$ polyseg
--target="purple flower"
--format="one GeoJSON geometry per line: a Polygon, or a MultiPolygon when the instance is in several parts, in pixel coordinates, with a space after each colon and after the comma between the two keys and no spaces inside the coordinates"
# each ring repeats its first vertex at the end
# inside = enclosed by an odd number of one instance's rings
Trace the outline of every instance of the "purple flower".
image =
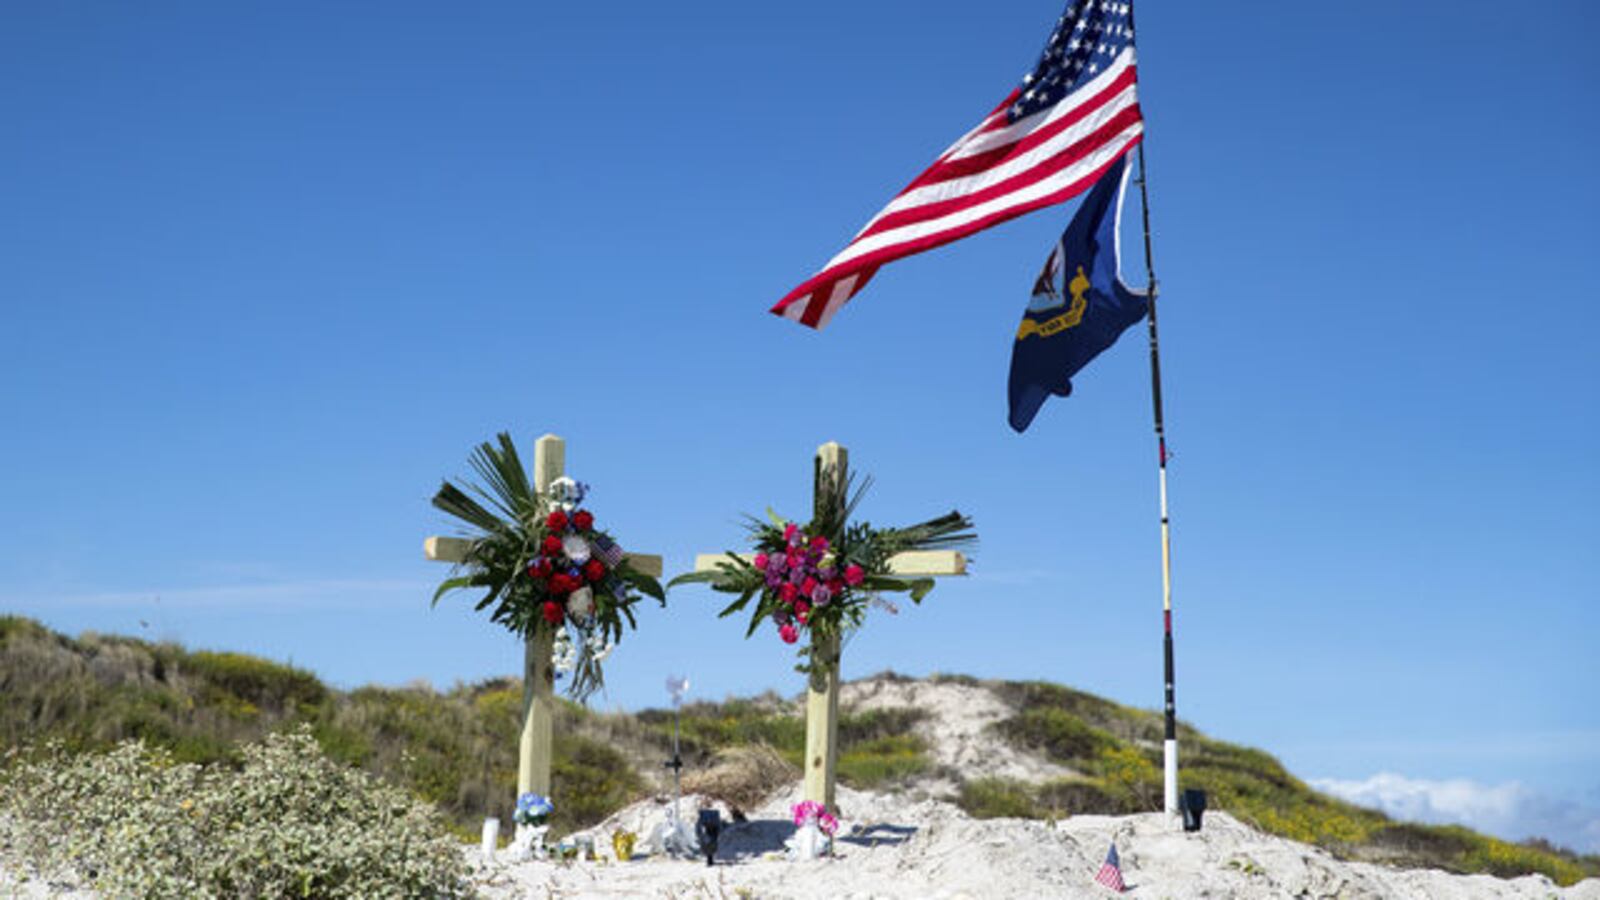
{"type": "Polygon", "coordinates": [[[818,578],[824,581],[830,581],[834,579],[837,570],[831,566],[827,566],[819,569],[817,575],[818,578]]]}
{"type": "Polygon", "coordinates": [[[804,568],[797,566],[789,572],[788,580],[792,583],[799,584],[806,578],[806,572],[804,568]]]}
{"type": "Polygon", "coordinates": [[[826,584],[818,584],[813,590],[811,594],[811,599],[817,606],[826,605],[832,598],[832,592],[826,584]]]}

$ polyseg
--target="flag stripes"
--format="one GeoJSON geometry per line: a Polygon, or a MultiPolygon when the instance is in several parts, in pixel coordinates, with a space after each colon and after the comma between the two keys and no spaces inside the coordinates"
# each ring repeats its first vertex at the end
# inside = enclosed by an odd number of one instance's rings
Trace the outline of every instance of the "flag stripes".
{"type": "Polygon", "coordinates": [[[1050,106],[1012,120],[1025,94],[1019,87],[976,127],[964,135],[866,224],[845,249],[771,308],[773,313],[819,330],[886,263],[948,243],[1039,208],[1067,200],[1089,187],[1119,157],[1142,138],[1143,126],[1136,91],[1137,66],[1134,47],[1128,42],[1105,69],[1050,106]]]}

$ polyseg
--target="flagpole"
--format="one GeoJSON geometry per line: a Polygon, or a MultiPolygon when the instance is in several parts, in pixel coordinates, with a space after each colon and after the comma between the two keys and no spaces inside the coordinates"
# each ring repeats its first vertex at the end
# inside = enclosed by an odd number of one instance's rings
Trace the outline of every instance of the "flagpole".
{"type": "Polygon", "coordinates": [[[1167,467],[1168,454],[1165,441],[1159,353],[1157,310],[1158,283],[1154,272],[1144,142],[1138,146],[1139,178],[1145,257],[1147,266],[1148,326],[1154,430],[1157,444],[1161,552],[1162,556],[1164,691],[1164,809],[1167,814],[1178,813],[1177,756],[1173,635],[1170,521],[1168,506],[1167,467]]]}

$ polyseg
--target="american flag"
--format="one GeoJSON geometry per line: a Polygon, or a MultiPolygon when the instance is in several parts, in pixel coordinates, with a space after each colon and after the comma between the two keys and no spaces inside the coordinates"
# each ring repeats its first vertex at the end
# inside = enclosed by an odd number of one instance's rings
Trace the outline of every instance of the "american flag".
{"type": "Polygon", "coordinates": [[[1113,841],[1106,859],[1095,878],[1096,882],[1110,889],[1120,893],[1126,890],[1121,874],[1119,857],[1113,841]]]}
{"type": "Polygon", "coordinates": [[[608,569],[613,569],[623,561],[625,555],[622,548],[604,536],[596,536],[592,543],[593,552],[595,557],[601,560],[608,569]]]}
{"type": "Polygon", "coordinates": [[[1025,213],[1067,200],[1089,187],[1114,160],[1140,140],[1143,128],[1136,90],[1136,67],[1131,3],[1100,0],[1070,0],[1035,67],[995,110],[955,143],[886,206],[821,271],[793,290],[770,311],[819,330],[885,263],[948,243],[1025,213]]]}

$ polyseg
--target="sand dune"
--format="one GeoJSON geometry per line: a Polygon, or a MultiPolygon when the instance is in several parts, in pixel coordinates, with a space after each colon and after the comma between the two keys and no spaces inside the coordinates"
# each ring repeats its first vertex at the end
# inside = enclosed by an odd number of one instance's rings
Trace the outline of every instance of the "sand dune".
{"type": "MultiPolygon", "coordinates": [[[[675,898],[763,898],[769,900],[840,898],[1031,898],[1112,896],[1092,880],[1115,839],[1130,896],[1157,898],[1469,898],[1600,898],[1600,879],[1561,889],[1541,875],[1504,880],[1482,875],[1462,876],[1435,870],[1403,870],[1337,860],[1322,850],[1261,833],[1222,813],[1206,815],[1201,832],[1185,834],[1176,822],[1159,813],[1123,817],[1077,816],[1051,823],[1013,819],[973,819],[949,803],[840,788],[842,827],[834,858],[798,863],[782,858],[783,841],[793,832],[787,809],[801,797],[797,783],[778,793],[723,835],[716,866],[655,856],[619,864],[613,860],[581,863],[511,862],[505,850],[492,862],[475,861],[478,885],[488,897],[675,898]]],[[[618,827],[645,834],[666,816],[665,804],[648,801],[630,806],[588,832],[605,857],[610,857],[610,833],[618,827]]],[[[687,816],[700,806],[700,797],[685,797],[681,807],[687,816]]]]}

